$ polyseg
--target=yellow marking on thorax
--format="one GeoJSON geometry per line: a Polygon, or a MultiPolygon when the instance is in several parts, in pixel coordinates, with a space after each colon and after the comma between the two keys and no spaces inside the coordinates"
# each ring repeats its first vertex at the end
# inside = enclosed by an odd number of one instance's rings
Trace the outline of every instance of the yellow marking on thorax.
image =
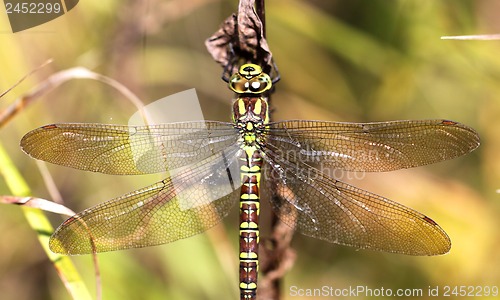
{"type": "Polygon", "coordinates": [[[246,113],[246,109],[244,101],[240,99],[238,99],[238,107],[239,113],[240,115],[244,115],[246,113]]]}
{"type": "Polygon", "coordinates": [[[262,101],[259,97],[255,103],[254,111],[253,109],[254,114],[259,115],[261,114],[262,110],[262,101]]]}
{"type": "Polygon", "coordinates": [[[249,135],[245,135],[245,139],[244,139],[247,144],[251,144],[255,142],[256,140],[256,136],[253,134],[249,135]]]}

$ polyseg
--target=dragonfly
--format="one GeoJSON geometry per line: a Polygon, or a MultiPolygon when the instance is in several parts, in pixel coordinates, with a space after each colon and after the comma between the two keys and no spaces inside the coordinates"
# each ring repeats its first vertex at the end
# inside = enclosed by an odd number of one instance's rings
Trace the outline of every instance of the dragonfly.
{"type": "Polygon", "coordinates": [[[69,255],[87,254],[164,244],[198,234],[219,223],[239,199],[239,231],[240,299],[256,299],[257,287],[261,181],[269,186],[271,207],[280,220],[302,234],[340,245],[411,255],[437,255],[447,253],[451,246],[450,239],[438,224],[425,215],[388,199],[350,185],[332,177],[324,170],[333,169],[362,172],[382,172],[421,166],[458,157],[476,149],[480,143],[478,133],[468,126],[449,120],[410,120],[364,123],[299,120],[270,122],[268,94],[275,82],[258,64],[246,63],[228,79],[228,86],[236,95],[232,105],[232,122],[196,121],[137,126],[78,123],[50,124],[31,131],[21,139],[21,148],[33,158],[82,170],[118,175],[134,175],[167,172],[166,178],[149,186],[96,205],[69,218],[56,229],[48,244],[53,252],[69,255]]]}

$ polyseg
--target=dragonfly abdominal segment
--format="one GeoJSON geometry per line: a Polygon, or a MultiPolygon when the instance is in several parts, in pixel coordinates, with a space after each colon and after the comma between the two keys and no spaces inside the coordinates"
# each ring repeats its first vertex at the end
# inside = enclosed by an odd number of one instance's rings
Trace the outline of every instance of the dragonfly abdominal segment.
{"type": "Polygon", "coordinates": [[[165,179],[144,188],[96,205],[68,219],[53,233],[49,244],[52,251],[65,254],[85,254],[164,244],[195,235],[221,222],[238,199],[240,214],[239,228],[240,290],[241,299],[256,299],[258,266],[259,222],[261,182],[271,186],[271,207],[280,220],[302,234],[341,245],[411,255],[437,255],[447,253],[451,246],[450,239],[437,223],[425,215],[398,203],[347,184],[327,174],[326,169],[365,172],[382,172],[421,166],[455,158],[471,152],[479,146],[479,136],[472,128],[453,121],[443,120],[410,120],[366,123],[296,120],[270,122],[266,94],[272,87],[272,79],[257,65],[245,64],[229,79],[228,87],[238,95],[232,106],[232,122],[206,121],[182,122],[143,126],[132,126],[97,124],[52,124],[30,131],[20,140],[23,151],[37,159],[82,170],[117,175],[135,175],[168,172],[165,179]]]}

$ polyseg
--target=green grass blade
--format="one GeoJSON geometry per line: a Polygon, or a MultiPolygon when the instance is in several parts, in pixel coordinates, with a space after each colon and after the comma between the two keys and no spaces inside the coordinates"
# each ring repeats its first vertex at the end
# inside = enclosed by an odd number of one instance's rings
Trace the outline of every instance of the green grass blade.
{"type": "MultiPolygon", "coordinates": [[[[88,290],[81,277],[69,257],[53,253],[48,247],[48,243],[50,236],[54,229],[47,218],[41,210],[27,207],[22,207],[23,212],[29,224],[36,233],[42,247],[54,266],[69,293],[70,293],[73,299],[80,300],[92,299],[88,290]]],[[[0,143],[0,172],[11,192],[15,196],[29,196],[31,192],[26,182],[8,156],[0,143]]]]}

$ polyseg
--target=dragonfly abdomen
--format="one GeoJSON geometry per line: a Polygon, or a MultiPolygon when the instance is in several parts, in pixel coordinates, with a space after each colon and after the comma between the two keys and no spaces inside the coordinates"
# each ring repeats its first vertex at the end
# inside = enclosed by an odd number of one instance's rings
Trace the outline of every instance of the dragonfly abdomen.
{"type": "Polygon", "coordinates": [[[255,299],[256,297],[258,266],[259,225],[260,199],[260,195],[259,191],[262,162],[262,158],[260,153],[255,146],[246,146],[243,152],[242,163],[240,167],[241,181],[242,182],[240,200],[240,283],[241,299],[255,299]]]}

